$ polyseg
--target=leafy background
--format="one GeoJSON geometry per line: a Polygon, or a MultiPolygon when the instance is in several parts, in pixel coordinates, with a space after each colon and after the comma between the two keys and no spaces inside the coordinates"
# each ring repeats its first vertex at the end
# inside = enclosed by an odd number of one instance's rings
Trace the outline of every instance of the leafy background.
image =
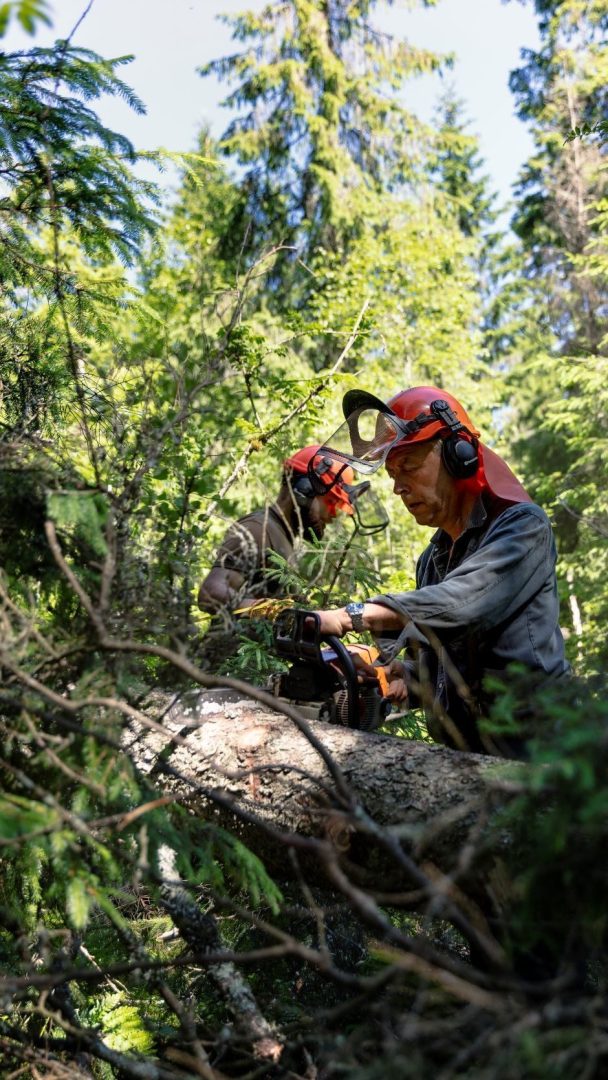
{"type": "MultiPolygon", "coordinates": [[[[0,498],[2,766],[0,943],[3,965],[0,1037],[7,1075],[58,1077],[323,1076],[600,1076],[605,1053],[604,970],[605,695],[608,509],[605,461],[608,408],[606,345],[607,203],[604,132],[608,6],[604,0],[535,0],[542,47],[525,53],[510,82],[520,115],[534,136],[534,153],[520,168],[511,232],[501,224],[473,135],[448,94],[433,125],[420,122],[398,93],[417,72],[440,68],[440,57],[375,33],[376,0],[279,0],[233,19],[234,52],[207,67],[225,82],[236,117],[219,141],[201,130],[196,147],[183,150],[180,190],[170,203],[132,170],[139,157],[127,139],[103,126],[95,109],[106,94],[144,108],[122,77],[127,59],[105,59],[69,40],[0,56],[0,498]],[[552,517],[558,544],[562,620],[576,677],[568,700],[538,702],[543,733],[526,781],[517,781],[504,827],[517,839],[509,946],[515,961],[528,948],[546,975],[541,988],[492,982],[492,973],[470,974],[474,984],[504,994],[500,1022],[484,1002],[420,971],[383,984],[383,956],[348,905],[329,980],[318,958],[315,919],[233,834],[194,817],[136,769],[123,741],[136,713],[162,692],[192,685],[174,658],[196,660],[207,621],[195,605],[197,586],[229,521],[276,491],[282,460],[292,448],[335,430],[343,391],[359,385],[385,397],[406,385],[430,381],[457,395],[552,517]],[[300,945],[300,959],[260,960],[238,992],[255,993],[269,1024],[262,1038],[282,1039],[281,1063],[239,1034],[225,984],[201,970],[203,952],[245,953],[267,941],[268,920],[300,945]],[[165,852],[176,852],[180,887],[166,888],[165,852]],[[352,999],[342,1014],[337,988],[353,969],[352,999]],[[574,985],[551,978],[570,964],[574,985]],[[61,978],[76,967],[98,975],[61,978]]],[[[409,588],[424,537],[378,476],[376,484],[392,514],[387,533],[352,543],[347,527],[302,558],[300,592],[335,603],[378,587],[409,588]]],[[[450,956],[468,954],[451,921],[388,908],[391,924],[450,956]]],[[[18,0],[0,5],[0,35],[17,19],[29,33],[51,17],[44,0],[18,0]]],[[[264,668],[265,651],[242,652],[238,675],[264,668]]],[[[506,694],[492,723],[509,726],[518,704],[506,694]]],[[[337,900],[321,897],[329,921],[337,900]]],[[[401,734],[425,736],[418,723],[401,734]]]]}

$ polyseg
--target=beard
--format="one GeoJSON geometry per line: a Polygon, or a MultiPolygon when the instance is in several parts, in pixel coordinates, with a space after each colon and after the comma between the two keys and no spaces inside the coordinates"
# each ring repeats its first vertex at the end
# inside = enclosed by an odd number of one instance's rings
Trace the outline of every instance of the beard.
{"type": "Polygon", "coordinates": [[[304,539],[308,541],[313,541],[322,539],[325,529],[325,525],[318,519],[312,519],[308,509],[304,509],[301,514],[302,528],[302,534],[304,539]]]}

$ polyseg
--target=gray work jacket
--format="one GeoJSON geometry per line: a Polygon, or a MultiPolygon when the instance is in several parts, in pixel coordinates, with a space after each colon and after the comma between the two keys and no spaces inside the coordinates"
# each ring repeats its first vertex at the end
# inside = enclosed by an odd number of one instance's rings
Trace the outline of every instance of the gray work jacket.
{"type": "Polygon", "coordinates": [[[442,529],[437,532],[417,562],[415,591],[375,597],[373,601],[390,607],[408,619],[403,631],[389,639],[384,634],[377,639],[385,659],[407,649],[409,671],[422,688],[422,697],[433,738],[461,749],[497,752],[479,734],[477,719],[487,711],[492,695],[484,684],[486,676],[504,677],[508,665],[517,662],[539,682],[563,678],[570,673],[559,623],[559,605],[555,570],[556,550],[550,522],[540,506],[530,503],[508,504],[485,496],[476,502],[466,529],[454,543],[442,529]]]}

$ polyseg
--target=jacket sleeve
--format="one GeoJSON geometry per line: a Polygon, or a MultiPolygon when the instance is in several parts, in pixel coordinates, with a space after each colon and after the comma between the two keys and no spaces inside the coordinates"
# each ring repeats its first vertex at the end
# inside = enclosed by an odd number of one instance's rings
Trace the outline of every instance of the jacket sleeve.
{"type": "MultiPolygon", "coordinates": [[[[491,525],[477,550],[446,574],[442,582],[422,587],[412,592],[389,594],[375,597],[372,602],[382,604],[400,613],[406,623],[412,620],[418,625],[431,627],[436,630],[472,627],[480,631],[488,631],[509,617],[539,591],[555,568],[555,547],[550,523],[541,508],[533,504],[517,504],[504,511],[491,525]]],[[[398,649],[403,646],[401,633],[398,649]]]]}
{"type": "Polygon", "coordinates": [[[218,568],[240,573],[246,579],[251,578],[260,568],[262,564],[262,558],[261,554],[262,542],[261,529],[257,521],[245,518],[233,523],[227,531],[220,546],[217,551],[212,566],[218,568]]]}

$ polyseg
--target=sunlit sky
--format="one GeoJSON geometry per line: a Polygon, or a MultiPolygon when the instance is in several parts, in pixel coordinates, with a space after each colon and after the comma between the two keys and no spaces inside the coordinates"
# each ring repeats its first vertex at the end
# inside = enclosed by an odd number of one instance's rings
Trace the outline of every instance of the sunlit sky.
{"type": "MultiPolygon", "coordinates": [[[[133,53],[136,58],[121,73],[146,104],[147,116],[137,117],[123,102],[109,101],[99,108],[104,122],[127,135],[140,150],[162,146],[172,151],[192,150],[197,130],[206,122],[214,135],[221,135],[229,115],[219,105],[226,90],[213,79],[202,79],[195,69],[209,60],[236,50],[228,29],[216,16],[262,6],[261,0],[93,0],[72,41],[109,57],[133,53]]],[[[521,47],[536,48],[538,39],[531,2],[524,5],[517,0],[441,0],[435,8],[410,11],[400,2],[381,13],[382,27],[416,45],[456,54],[456,64],[445,80],[463,100],[471,131],[478,135],[486,171],[503,204],[510,196],[510,187],[532,146],[525,126],[514,116],[513,101],[508,86],[508,72],[518,64],[521,47]]],[[[33,40],[13,26],[2,43],[5,49],[22,48],[67,36],[87,7],[89,0],[58,0],[52,5],[53,29],[40,28],[33,40]]],[[[406,92],[407,104],[425,120],[431,116],[443,84],[437,75],[411,81],[406,92]]]]}

